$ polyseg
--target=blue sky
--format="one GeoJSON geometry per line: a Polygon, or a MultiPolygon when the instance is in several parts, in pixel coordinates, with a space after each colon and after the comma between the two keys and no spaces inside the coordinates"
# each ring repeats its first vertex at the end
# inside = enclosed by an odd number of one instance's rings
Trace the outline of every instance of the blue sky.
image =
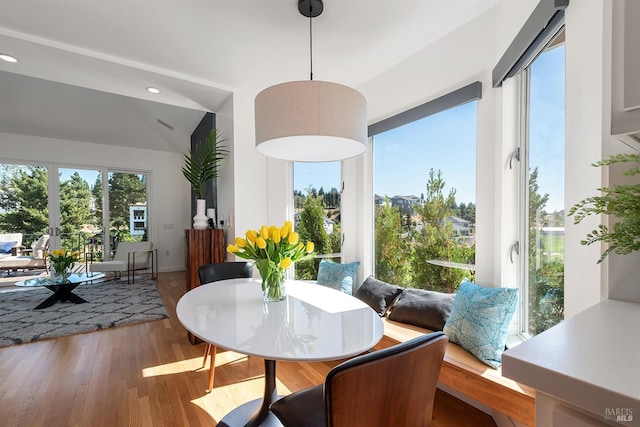
{"type": "Polygon", "coordinates": [[[563,209],[564,203],[564,127],[564,99],[565,89],[564,68],[565,48],[563,44],[558,47],[547,51],[538,57],[531,67],[530,106],[531,110],[530,121],[530,157],[529,162],[530,168],[538,167],[538,183],[542,194],[547,193],[550,197],[545,209],[549,212],[563,209]]]}
{"type": "Polygon", "coordinates": [[[426,192],[426,184],[430,170],[441,171],[446,184],[445,195],[453,188],[456,190],[456,202],[475,203],[476,131],[476,102],[470,102],[381,134],[374,137],[374,192],[380,196],[411,195],[420,196],[426,192]]]}
{"type": "Polygon", "coordinates": [[[83,180],[85,180],[91,188],[95,184],[99,171],[95,170],[77,169],[71,168],[59,168],[60,178],[61,181],[65,181],[69,179],[75,172],[78,172],[83,180]]]}

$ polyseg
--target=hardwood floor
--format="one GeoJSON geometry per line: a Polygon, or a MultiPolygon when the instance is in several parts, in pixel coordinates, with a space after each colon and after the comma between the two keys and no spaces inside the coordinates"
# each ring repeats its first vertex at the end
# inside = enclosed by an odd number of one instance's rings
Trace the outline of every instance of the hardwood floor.
{"type": "MultiPolygon", "coordinates": [[[[263,360],[219,349],[213,392],[207,394],[208,370],[200,370],[205,344],[191,345],[175,314],[175,304],[184,291],[184,272],[161,273],[156,284],[171,317],[167,319],[10,347],[0,348],[0,425],[32,427],[81,426],[212,426],[233,408],[249,400],[261,397],[263,384],[263,360]]],[[[436,398],[433,427],[471,426],[476,427],[496,426],[491,417],[440,391],[436,398]]],[[[284,363],[278,363],[278,391],[284,394],[321,383],[328,371],[335,363],[284,363]]]]}

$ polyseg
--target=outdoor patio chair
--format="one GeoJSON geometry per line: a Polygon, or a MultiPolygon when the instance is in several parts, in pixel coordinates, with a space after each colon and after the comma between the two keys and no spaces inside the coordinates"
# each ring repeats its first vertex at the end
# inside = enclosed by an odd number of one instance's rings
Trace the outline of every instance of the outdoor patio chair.
{"type": "Polygon", "coordinates": [[[280,420],[285,427],[329,427],[361,426],[376,427],[399,426],[414,427],[431,425],[436,387],[448,339],[442,332],[434,332],[387,348],[353,358],[333,368],[328,374],[324,384],[297,392],[282,398],[271,405],[271,410],[280,420]]]}
{"type": "MultiPolygon", "coordinates": [[[[220,263],[205,264],[199,267],[198,272],[201,286],[202,285],[222,280],[238,278],[251,278],[254,264],[249,262],[226,262],[220,263]]],[[[213,387],[215,364],[215,356],[217,351],[217,347],[207,342],[204,354],[202,368],[205,368],[207,357],[211,355],[209,377],[209,382],[207,392],[211,391],[213,387]]]]}
{"type": "Polygon", "coordinates": [[[156,279],[158,270],[157,259],[157,249],[153,249],[153,244],[150,242],[119,242],[112,260],[96,262],[93,262],[95,254],[92,252],[85,254],[86,266],[86,271],[91,272],[109,272],[114,273],[116,279],[120,279],[123,272],[127,272],[127,283],[135,283],[135,273],[144,270],[150,270],[152,280],[156,279]]]}
{"type": "Polygon", "coordinates": [[[12,248],[12,255],[0,257],[0,270],[7,271],[7,274],[14,270],[44,269],[48,272],[48,264],[45,255],[49,249],[50,235],[44,234],[37,240],[33,242],[30,249],[27,249],[21,244],[12,248]]]}

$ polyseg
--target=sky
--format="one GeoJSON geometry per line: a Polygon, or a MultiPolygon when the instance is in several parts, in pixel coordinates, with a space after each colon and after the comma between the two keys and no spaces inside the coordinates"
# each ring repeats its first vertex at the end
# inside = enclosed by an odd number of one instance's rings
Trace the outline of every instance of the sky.
{"type": "Polygon", "coordinates": [[[529,168],[538,167],[538,182],[541,194],[549,194],[549,199],[545,211],[550,212],[563,209],[564,203],[564,162],[565,158],[564,149],[564,97],[565,91],[564,66],[565,49],[564,44],[550,50],[539,56],[531,67],[530,105],[531,111],[529,127],[530,149],[529,168]]]}
{"type": "Polygon", "coordinates": [[[78,172],[83,180],[87,182],[92,189],[96,181],[97,177],[100,172],[96,170],[77,169],[69,168],[59,168],[60,178],[61,181],[65,181],[69,179],[75,172],[78,172]]]}
{"type": "Polygon", "coordinates": [[[374,137],[374,192],[381,196],[409,195],[420,196],[425,193],[429,170],[440,171],[446,184],[444,192],[446,196],[451,189],[455,189],[457,203],[475,203],[476,147],[476,115],[477,103],[473,101],[380,134],[374,137]]]}

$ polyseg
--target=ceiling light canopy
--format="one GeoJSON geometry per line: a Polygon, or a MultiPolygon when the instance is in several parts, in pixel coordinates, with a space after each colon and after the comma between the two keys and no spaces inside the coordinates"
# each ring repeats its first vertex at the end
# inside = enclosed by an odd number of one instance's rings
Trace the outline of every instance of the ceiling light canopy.
{"type": "Polygon", "coordinates": [[[301,14],[310,19],[310,44],[311,72],[309,81],[297,81],[284,83],[269,87],[258,94],[255,100],[255,115],[256,149],[267,156],[291,161],[312,162],[336,161],[357,156],[365,152],[367,145],[366,100],[359,92],[349,87],[334,83],[313,80],[311,29],[311,20],[322,13],[323,5],[321,0],[299,0],[298,8],[301,14]]]}

